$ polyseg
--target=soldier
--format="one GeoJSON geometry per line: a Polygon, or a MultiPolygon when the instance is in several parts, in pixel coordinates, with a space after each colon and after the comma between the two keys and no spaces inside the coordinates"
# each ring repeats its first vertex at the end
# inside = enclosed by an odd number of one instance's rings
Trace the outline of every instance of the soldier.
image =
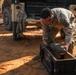
{"type": "Polygon", "coordinates": [[[18,23],[17,27],[17,31],[15,32],[19,33],[20,36],[20,32],[22,34],[24,27],[23,29],[24,25],[26,29],[26,23],[25,25],[27,15],[26,14],[23,8],[24,8],[22,4],[20,4],[20,5],[16,7],[17,11],[18,11],[17,18],[17,25],[18,23]]]}
{"type": "MultiPolygon", "coordinates": [[[[64,36],[65,40],[65,44],[63,46],[66,50],[67,51],[72,47],[73,50],[73,41],[72,43],[73,39],[73,35],[75,30],[74,20],[74,16],[71,11],[68,10],[63,8],[54,8],[52,9],[48,8],[44,8],[41,12],[41,22],[42,26],[43,34],[42,38],[43,42],[44,45],[49,47],[50,45],[50,43],[54,42],[55,37],[58,32],[59,32],[60,30],[62,39],[64,36]]],[[[38,55],[33,58],[33,59],[37,59],[40,58],[40,54],[38,54],[38,55]]]]}

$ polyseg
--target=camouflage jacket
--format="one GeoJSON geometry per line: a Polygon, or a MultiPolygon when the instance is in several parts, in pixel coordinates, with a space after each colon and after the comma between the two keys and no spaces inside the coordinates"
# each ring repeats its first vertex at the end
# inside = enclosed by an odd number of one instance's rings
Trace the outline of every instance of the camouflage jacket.
{"type": "MultiPolygon", "coordinates": [[[[57,26],[61,25],[62,27],[60,28],[59,29],[60,30],[62,28],[63,28],[63,30],[65,34],[65,42],[66,44],[71,42],[73,34],[74,34],[75,27],[74,22],[74,16],[71,11],[68,10],[63,8],[53,8],[52,11],[53,11],[55,15],[52,25],[53,23],[55,27],[57,24],[57,26]]],[[[43,41],[44,41],[48,42],[52,40],[51,39],[53,40],[55,38],[51,38],[53,36],[52,34],[51,36],[51,27],[52,29],[51,25],[47,25],[43,24],[42,26],[43,32],[43,41]]],[[[57,28],[56,26],[57,30],[58,28],[58,26],[57,28]]],[[[53,29],[53,31],[54,31],[54,30],[53,29]]]]}

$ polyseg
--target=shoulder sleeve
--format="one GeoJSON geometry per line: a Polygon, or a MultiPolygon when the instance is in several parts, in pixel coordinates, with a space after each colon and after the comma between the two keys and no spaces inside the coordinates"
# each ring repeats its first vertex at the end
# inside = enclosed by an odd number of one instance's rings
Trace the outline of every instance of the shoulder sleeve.
{"type": "Polygon", "coordinates": [[[64,27],[68,27],[69,25],[70,20],[69,19],[67,15],[62,13],[60,15],[60,25],[61,23],[64,27]]]}

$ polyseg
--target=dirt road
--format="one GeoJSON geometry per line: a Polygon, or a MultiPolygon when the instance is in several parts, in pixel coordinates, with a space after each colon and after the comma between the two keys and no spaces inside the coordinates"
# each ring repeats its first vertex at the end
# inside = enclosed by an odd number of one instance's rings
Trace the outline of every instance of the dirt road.
{"type": "Polygon", "coordinates": [[[14,41],[12,38],[12,31],[10,32],[5,30],[3,25],[1,23],[0,28],[0,75],[48,75],[48,73],[41,62],[39,61],[41,60],[35,61],[32,60],[32,59],[39,51],[39,47],[41,40],[41,30],[37,30],[32,28],[27,30],[29,31],[25,33],[24,32],[25,38],[22,40],[18,41],[14,41]]]}
{"type": "MultiPolygon", "coordinates": [[[[23,40],[18,41],[14,41],[12,37],[12,31],[6,31],[4,28],[3,24],[1,24],[0,27],[0,75],[49,75],[47,71],[43,65],[40,60],[34,61],[32,59],[39,51],[39,46],[41,42],[42,34],[42,33],[41,29],[37,29],[33,28],[35,29],[31,28],[32,29],[28,28],[28,31],[24,33],[25,37],[23,40]]],[[[74,53],[75,55],[75,50],[74,53]]]]}

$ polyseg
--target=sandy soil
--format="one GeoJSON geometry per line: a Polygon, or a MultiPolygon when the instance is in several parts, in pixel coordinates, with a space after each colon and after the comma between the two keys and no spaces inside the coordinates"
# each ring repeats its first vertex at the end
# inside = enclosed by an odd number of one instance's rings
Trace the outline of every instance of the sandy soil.
{"type": "MultiPolygon", "coordinates": [[[[43,64],[42,64],[40,60],[33,61],[32,59],[39,51],[39,47],[42,40],[41,41],[42,35],[42,31],[41,29],[31,28],[28,27],[28,31],[26,32],[24,32],[24,37],[26,37],[22,40],[18,41],[14,41],[12,37],[12,31],[6,31],[4,28],[3,24],[1,24],[0,27],[0,75],[49,75],[43,64]]],[[[73,54],[75,55],[75,48],[73,54]]]]}

